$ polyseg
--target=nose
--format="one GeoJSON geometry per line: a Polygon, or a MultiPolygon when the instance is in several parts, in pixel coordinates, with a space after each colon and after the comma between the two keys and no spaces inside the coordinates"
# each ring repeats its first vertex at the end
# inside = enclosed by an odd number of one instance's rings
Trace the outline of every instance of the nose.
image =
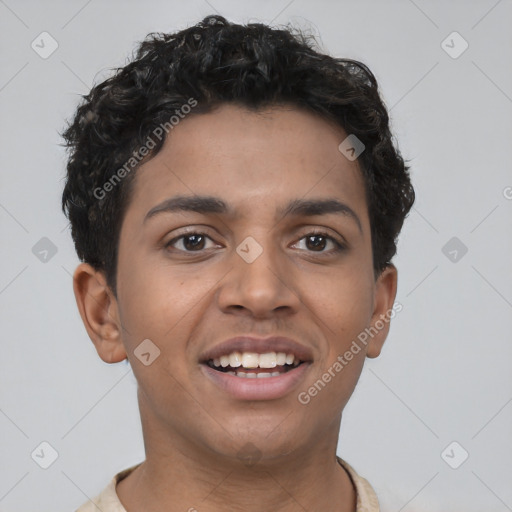
{"type": "Polygon", "coordinates": [[[298,310],[300,303],[293,266],[283,253],[269,241],[261,244],[252,238],[247,242],[242,242],[232,254],[230,263],[232,267],[223,280],[218,295],[218,304],[223,312],[241,314],[258,318],[271,318],[276,315],[289,315],[294,313],[298,310]]]}

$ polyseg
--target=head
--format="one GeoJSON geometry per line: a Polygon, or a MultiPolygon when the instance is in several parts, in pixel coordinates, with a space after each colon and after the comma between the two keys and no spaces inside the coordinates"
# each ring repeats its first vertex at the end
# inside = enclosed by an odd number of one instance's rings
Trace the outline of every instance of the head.
{"type": "Polygon", "coordinates": [[[87,94],[63,135],[70,151],[62,207],[69,218],[77,254],[82,262],[74,274],[74,291],[84,324],[102,359],[112,364],[128,357],[139,384],[139,400],[145,434],[162,437],[163,426],[178,435],[181,443],[190,442],[218,455],[235,456],[240,447],[251,441],[269,458],[308,446],[331,425],[333,433],[357,381],[365,358],[378,356],[390,327],[381,320],[393,308],[398,276],[392,260],[401,226],[415,199],[408,170],[392,139],[388,116],[372,72],[362,63],[321,54],[305,35],[258,24],[237,25],[212,15],[195,26],[174,34],[151,34],[140,45],[133,60],[87,94]],[[292,392],[270,398],[236,396],[220,388],[204,371],[220,342],[238,335],[290,337],[303,347],[304,369],[292,392]],[[296,399],[332,367],[360,335],[378,322],[383,323],[350,360],[307,405],[296,399]],[[357,158],[345,149],[355,140],[362,151],[357,158]],[[149,353],[143,363],[140,352],[149,353]]]}

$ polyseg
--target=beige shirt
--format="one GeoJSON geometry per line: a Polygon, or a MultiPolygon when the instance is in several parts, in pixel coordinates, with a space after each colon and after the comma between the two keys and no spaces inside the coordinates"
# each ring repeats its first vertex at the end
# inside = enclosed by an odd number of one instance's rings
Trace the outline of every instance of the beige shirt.
{"type": "MultiPolygon", "coordinates": [[[[96,512],[100,510],[103,512],[126,512],[117,495],[115,485],[141,464],[139,463],[116,474],[105,489],[99,495],[83,504],[76,512],[96,512]]],[[[350,476],[356,491],[357,499],[356,512],[380,512],[378,500],[373,489],[367,480],[357,474],[351,466],[337,456],[338,461],[347,471],[350,476]]]]}

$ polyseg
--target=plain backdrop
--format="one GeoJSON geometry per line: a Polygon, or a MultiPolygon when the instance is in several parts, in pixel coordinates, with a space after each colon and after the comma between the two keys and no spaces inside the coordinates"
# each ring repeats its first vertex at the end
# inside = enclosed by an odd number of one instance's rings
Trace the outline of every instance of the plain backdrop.
{"type": "Polygon", "coordinates": [[[381,357],[368,361],[343,418],[338,453],[374,486],[384,512],[504,512],[512,510],[512,168],[512,2],[508,0],[437,1],[425,0],[368,1],[284,0],[263,1],[199,0],[184,2],[165,0],[128,1],[72,0],[47,1],[0,0],[0,133],[1,155],[0,223],[1,231],[0,308],[1,322],[0,395],[0,511],[71,511],[101,490],[116,472],[144,459],[134,377],[127,364],[107,365],[99,359],[79,317],[72,289],[72,274],[77,262],[67,220],[59,209],[66,161],[59,134],[83,94],[110,74],[108,69],[125,64],[136,44],[150,31],[177,31],[217,12],[236,22],[260,21],[277,25],[291,24],[316,34],[323,50],[335,56],[355,58],[366,63],[378,77],[402,154],[408,159],[418,199],[405,224],[398,247],[399,288],[397,298],[404,308],[396,317],[381,357]],[[41,246],[49,251],[42,261],[41,246]]]}

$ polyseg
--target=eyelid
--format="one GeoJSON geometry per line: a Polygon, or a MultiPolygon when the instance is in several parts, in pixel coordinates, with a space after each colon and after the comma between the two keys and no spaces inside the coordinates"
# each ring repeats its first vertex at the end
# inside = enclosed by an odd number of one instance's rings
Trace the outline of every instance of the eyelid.
{"type": "Polygon", "coordinates": [[[348,243],[346,239],[341,235],[335,231],[331,228],[320,226],[314,226],[316,227],[310,226],[312,227],[307,227],[303,228],[303,233],[301,236],[301,238],[308,235],[315,235],[319,236],[322,235],[333,239],[334,241],[343,246],[348,247],[348,243]]]}
{"type": "Polygon", "coordinates": [[[304,239],[310,236],[320,236],[326,239],[331,241],[334,245],[334,249],[329,250],[325,251],[304,251],[307,253],[313,255],[317,254],[320,255],[330,255],[335,254],[348,249],[348,245],[345,241],[339,240],[337,236],[331,235],[327,230],[311,229],[311,228],[301,235],[293,245],[297,244],[304,239]]]}
{"type": "Polygon", "coordinates": [[[333,229],[326,226],[307,226],[300,229],[304,233],[302,236],[310,234],[317,235],[324,235],[329,236],[335,239],[341,243],[346,243],[345,237],[341,235],[333,229]]]}
{"type": "MultiPolygon", "coordinates": [[[[167,241],[163,242],[163,247],[165,248],[169,247],[172,243],[177,241],[181,239],[186,236],[195,234],[204,236],[216,244],[219,245],[209,231],[209,228],[203,226],[203,227],[194,226],[190,227],[183,228],[180,232],[175,234],[172,238],[167,241]]],[[[193,252],[191,251],[184,251],[187,252],[193,252]]]]}
{"type": "MultiPolygon", "coordinates": [[[[348,249],[348,245],[344,238],[336,232],[333,234],[331,228],[317,226],[313,227],[302,227],[302,234],[299,235],[292,244],[295,245],[308,236],[321,236],[333,242],[335,248],[328,251],[304,251],[308,253],[323,255],[333,254],[348,249]]],[[[198,235],[203,236],[215,244],[219,245],[214,236],[210,236],[206,227],[193,226],[185,228],[174,236],[168,241],[163,243],[163,247],[168,250],[175,243],[181,239],[189,235],[198,235]]],[[[186,251],[174,248],[177,252],[191,255],[195,253],[200,254],[207,252],[209,249],[203,249],[196,251],[186,251]]]]}

